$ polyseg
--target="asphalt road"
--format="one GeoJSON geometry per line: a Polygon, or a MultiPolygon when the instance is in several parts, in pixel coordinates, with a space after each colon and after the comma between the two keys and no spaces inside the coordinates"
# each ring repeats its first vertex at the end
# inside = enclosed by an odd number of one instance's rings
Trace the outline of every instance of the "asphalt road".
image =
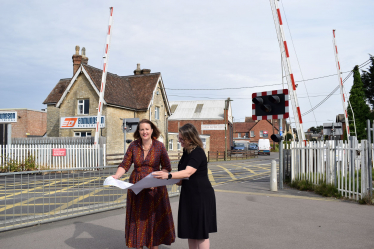
{"type": "MultiPolygon", "coordinates": [[[[288,248],[292,249],[309,248],[374,248],[374,206],[360,205],[351,201],[345,201],[322,197],[309,192],[302,192],[287,188],[274,192],[269,191],[269,179],[265,174],[259,175],[269,162],[271,158],[260,158],[250,167],[246,162],[223,162],[211,163],[210,168],[216,181],[215,190],[217,203],[218,225],[218,232],[210,235],[211,248],[288,248]],[[246,171],[246,167],[253,169],[255,174],[245,177],[242,173],[246,171]],[[233,180],[229,173],[219,166],[225,167],[238,180],[233,180]],[[223,177],[224,171],[229,177],[223,177]]],[[[104,212],[46,224],[0,233],[1,248],[13,249],[24,248],[34,249],[47,248],[70,248],[81,249],[126,248],[124,235],[125,219],[125,209],[118,209],[112,211],[104,212]]],[[[187,241],[178,238],[171,246],[160,245],[159,249],[174,248],[182,249],[188,248],[187,241]]],[[[171,203],[175,223],[177,226],[178,197],[173,197],[171,203]]]]}

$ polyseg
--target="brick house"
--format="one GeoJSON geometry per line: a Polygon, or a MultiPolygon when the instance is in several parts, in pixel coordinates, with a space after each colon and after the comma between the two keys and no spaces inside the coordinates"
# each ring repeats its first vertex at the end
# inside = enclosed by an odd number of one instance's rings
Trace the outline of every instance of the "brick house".
{"type": "MultiPolygon", "coordinates": [[[[46,130],[47,124],[47,112],[44,110],[35,110],[23,108],[14,108],[10,109],[0,109],[0,113],[9,112],[16,112],[17,118],[17,122],[11,122],[11,137],[14,138],[41,137],[42,137],[46,134],[47,128],[46,130]]],[[[0,124],[0,132],[4,134],[5,128],[5,124],[0,124]]]]}
{"type": "MultiPolygon", "coordinates": [[[[160,73],[150,73],[150,69],[140,69],[139,63],[133,75],[125,76],[121,76],[107,72],[107,76],[102,114],[103,118],[104,126],[101,130],[101,136],[106,137],[107,149],[107,154],[119,153],[123,153],[124,149],[124,135],[122,129],[123,119],[128,118],[150,119],[161,131],[160,141],[164,142],[167,135],[166,125],[166,121],[170,113],[170,109],[162,78],[160,73]]],[[[47,137],[53,137],[94,136],[100,87],[101,87],[102,70],[88,65],[88,59],[85,55],[85,49],[82,47],[82,55],[79,54],[79,48],[77,45],[76,52],[72,57],[73,63],[73,77],[60,80],[50,93],[43,103],[47,105],[48,114],[47,119],[47,137]],[[82,125],[76,125],[80,121],[82,125]]],[[[133,139],[133,133],[127,133],[127,139],[133,139]]]]}
{"type": "Polygon", "coordinates": [[[168,131],[172,133],[178,133],[178,128],[187,123],[191,123],[196,127],[200,135],[210,135],[209,147],[210,151],[217,151],[224,152],[225,148],[225,119],[227,123],[227,137],[226,141],[228,151],[233,144],[233,121],[231,105],[229,99],[227,100],[213,100],[191,101],[171,101],[170,103],[172,114],[168,120],[168,131]]]}
{"type": "MultiPolygon", "coordinates": [[[[246,141],[256,143],[258,143],[258,140],[262,138],[266,138],[271,141],[273,140],[269,137],[273,134],[279,134],[279,120],[275,119],[271,120],[259,120],[253,121],[251,117],[246,117],[244,122],[234,122],[234,141],[246,141]],[[274,133],[273,130],[273,123],[274,125],[274,133]]],[[[283,122],[282,129],[286,131],[289,129],[287,124],[284,119],[283,122]]]]}

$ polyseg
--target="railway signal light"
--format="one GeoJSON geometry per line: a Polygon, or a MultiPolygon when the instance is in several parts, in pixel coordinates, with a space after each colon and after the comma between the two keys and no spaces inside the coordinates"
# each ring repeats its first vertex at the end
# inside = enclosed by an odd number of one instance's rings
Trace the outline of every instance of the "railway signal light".
{"type": "Polygon", "coordinates": [[[289,109],[288,105],[289,101],[288,94],[288,89],[284,89],[280,90],[270,91],[265,92],[255,93],[252,94],[252,120],[273,119],[283,119],[289,117],[289,109]]]}

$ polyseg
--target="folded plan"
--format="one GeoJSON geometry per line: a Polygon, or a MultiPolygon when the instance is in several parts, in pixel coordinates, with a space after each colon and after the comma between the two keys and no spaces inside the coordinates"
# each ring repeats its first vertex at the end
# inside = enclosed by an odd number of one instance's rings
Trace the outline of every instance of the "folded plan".
{"type": "Polygon", "coordinates": [[[132,189],[132,191],[136,194],[138,194],[142,189],[161,186],[170,185],[177,183],[181,180],[179,179],[169,179],[171,180],[163,179],[158,179],[153,177],[152,173],[151,173],[136,183],[134,184],[115,179],[111,176],[107,177],[104,182],[103,184],[104,186],[108,185],[115,186],[122,189],[132,189]]]}

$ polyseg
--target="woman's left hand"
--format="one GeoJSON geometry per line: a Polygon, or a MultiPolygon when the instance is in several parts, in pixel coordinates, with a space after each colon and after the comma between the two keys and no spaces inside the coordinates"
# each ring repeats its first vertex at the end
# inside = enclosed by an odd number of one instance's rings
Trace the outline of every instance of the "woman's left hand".
{"type": "Polygon", "coordinates": [[[164,171],[155,171],[157,172],[153,172],[152,174],[155,178],[160,179],[167,179],[168,177],[168,173],[164,171]]]}

